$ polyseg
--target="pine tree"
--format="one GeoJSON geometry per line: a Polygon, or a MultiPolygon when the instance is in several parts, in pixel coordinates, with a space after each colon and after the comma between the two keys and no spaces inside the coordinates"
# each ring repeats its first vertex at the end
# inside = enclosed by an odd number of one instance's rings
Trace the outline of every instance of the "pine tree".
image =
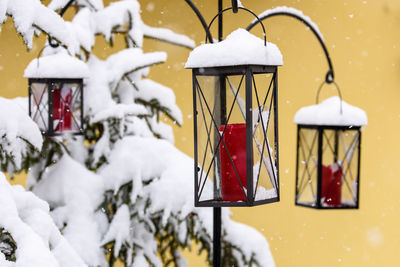
{"type": "MultiPolygon", "coordinates": [[[[64,136],[60,137],[45,137],[41,148],[20,137],[27,145],[19,161],[15,163],[15,155],[0,145],[1,170],[10,172],[28,170],[28,189],[50,204],[51,216],[65,238],[88,266],[114,266],[118,260],[129,266],[186,266],[181,254],[181,250],[190,247],[192,240],[200,245],[200,251],[205,251],[211,263],[212,229],[212,218],[211,209],[199,209],[193,207],[193,161],[174,147],[172,128],[159,119],[163,116],[180,125],[183,117],[175,102],[175,97],[172,90],[147,78],[151,66],[162,63],[167,59],[164,52],[142,53],[143,38],[153,38],[189,48],[195,43],[185,36],[174,33],[168,29],[156,28],[145,25],[141,19],[139,3],[135,0],[115,1],[105,8],[101,0],[76,0],[76,13],[72,22],[59,22],[58,28],[50,23],[39,24],[33,20],[28,22],[31,27],[19,30],[29,48],[33,31],[41,29],[62,45],[58,48],[46,48],[44,54],[63,53],[65,49],[87,63],[91,74],[85,81],[85,128],[83,137],[64,136]],[[116,34],[124,36],[126,48],[101,61],[92,52],[96,36],[101,34],[111,46],[116,34]]],[[[225,265],[234,266],[257,265],[270,267],[273,263],[266,240],[253,228],[231,221],[229,212],[226,208],[223,212],[223,233],[222,254],[225,265]]],[[[15,249],[18,245],[7,230],[0,228],[0,251],[10,260],[15,260],[15,249]],[[1,244],[7,244],[3,250],[1,244]]],[[[61,9],[69,1],[63,0],[53,0],[45,11],[61,9]]],[[[14,18],[17,26],[19,13],[9,6],[7,14],[14,18]]],[[[41,5],[39,1],[31,0],[32,5],[41,5]]],[[[1,16],[2,12],[0,4],[0,22],[4,21],[1,16]]]]}

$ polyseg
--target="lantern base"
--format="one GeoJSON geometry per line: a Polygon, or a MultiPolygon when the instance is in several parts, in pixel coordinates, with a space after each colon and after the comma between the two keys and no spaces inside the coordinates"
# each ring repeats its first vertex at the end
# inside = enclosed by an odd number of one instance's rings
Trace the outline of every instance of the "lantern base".
{"type": "Polygon", "coordinates": [[[324,210],[333,209],[358,209],[359,207],[358,205],[354,205],[344,204],[344,203],[340,205],[335,206],[321,205],[319,206],[314,203],[308,202],[310,203],[302,203],[296,202],[295,205],[298,206],[309,208],[318,209],[326,209],[324,210]]]}
{"type": "Polygon", "coordinates": [[[242,201],[233,202],[218,200],[207,200],[195,202],[195,207],[249,207],[262,205],[272,203],[279,202],[280,200],[280,196],[269,199],[260,200],[252,202],[253,203],[242,201]]]}

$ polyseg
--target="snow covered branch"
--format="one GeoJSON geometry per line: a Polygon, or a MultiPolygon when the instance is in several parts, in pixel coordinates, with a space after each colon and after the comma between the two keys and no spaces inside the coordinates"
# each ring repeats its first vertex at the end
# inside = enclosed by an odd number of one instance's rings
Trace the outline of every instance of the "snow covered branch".
{"type": "MultiPolygon", "coordinates": [[[[8,267],[48,267],[113,266],[118,259],[128,266],[187,266],[180,252],[183,248],[189,248],[192,241],[198,242],[202,250],[206,251],[210,262],[212,241],[212,214],[210,209],[195,208],[193,201],[193,160],[175,148],[172,127],[162,120],[163,115],[179,125],[182,123],[182,114],[171,89],[147,78],[151,66],[165,62],[168,56],[163,52],[144,53],[142,48],[144,36],[189,48],[194,47],[194,42],[187,37],[167,29],[150,27],[143,23],[138,0],[125,0],[115,1],[105,7],[102,0],[76,0],[77,11],[72,21],[68,23],[53,11],[63,8],[69,0],[53,0],[47,8],[37,0],[0,0],[0,23],[4,22],[6,16],[12,16],[18,31],[30,48],[35,28],[40,28],[61,43],[62,47],[47,49],[55,61],[62,62],[62,69],[48,63],[47,74],[57,77],[72,72],[81,76],[84,69],[89,69],[89,77],[84,80],[84,102],[85,128],[83,137],[68,136],[48,137],[43,140],[36,124],[28,117],[26,109],[21,109],[16,102],[28,107],[27,99],[12,101],[0,98],[0,160],[4,171],[29,169],[27,185],[32,191],[28,193],[20,187],[11,187],[0,173],[0,265],[8,267]],[[116,33],[123,34],[127,47],[103,60],[98,59],[92,52],[96,35],[103,35],[111,45],[116,33]],[[78,63],[85,68],[77,68],[63,55],[66,46],[83,60],[78,63]]],[[[222,253],[227,263],[239,266],[255,264],[265,267],[274,266],[267,242],[263,236],[252,228],[231,221],[228,208],[223,210],[223,236],[222,253]]],[[[44,56],[39,59],[42,69],[50,57],[44,56]]],[[[26,73],[31,73],[32,66],[38,66],[37,61],[33,61],[26,73]]],[[[205,188],[211,193],[213,188],[205,188]]]]}
{"type": "Polygon", "coordinates": [[[189,48],[194,48],[195,46],[195,42],[191,39],[189,38],[185,35],[175,33],[169,29],[152,27],[145,25],[143,25],[143,30],[145,37],[147,37],[159,40],[168,42],[174,44],[183,46],[189,48]]]}
{"type": "Polygon", "coordinates": [[[70,35],[65,22],[59,15],[52,10],[46,7],[38,0],[2,0],[0,3],[0,26],[6,20],[7,15],[13,18],[14,23],[18,33],[21,34],[29,50],[32,46],[32,40],[34,35],[35,29],[40,29],[57,40],[62,44],[69,48],[69,49],[73,54],[77,47],[77,43],[74,37],[70,35]]]}
{"type": "Polygon", "coordinates": [[[8,267],[24,266],[37,267],[52,267],[56,266],[65,267],[83,267],[87,266],[61,234],[49,214],[50,210],[48,204],[44,201],[35,196],[31,192],[27,192],[20,186],[11,186],[7,181],[4,175],[0,172],[0,237],[5,235],[9,238],[0,238],[0,265],[8,267]],[[9,253],[2,253],[7,247],[9,253]]]}
{"type": "MultiPolygon", "coordinates": [[[[34,151],[40,151],[42,147],[42,138],[41,133],[37,125],[31,120],[26,111],[25,111],[17,104],[10,100],[0,97],[0,158],[1,170],[9,172],[12,176],[13,171],[20,171],[23,167],[27,167],[28,162],[26,162],[28,154],[32,153],[34,151]]],[[[27,100],[23,103],[27,105],[27,100]]]]}

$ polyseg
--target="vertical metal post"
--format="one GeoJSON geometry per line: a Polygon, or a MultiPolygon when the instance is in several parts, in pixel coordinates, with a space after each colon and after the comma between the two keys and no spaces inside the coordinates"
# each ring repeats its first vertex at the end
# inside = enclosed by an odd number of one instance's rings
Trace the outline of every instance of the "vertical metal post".
{"type": "Polygon", "coordinates": [[[192,70],[192,78],[193,98],[193,112],[194,132],[194,171],[195,175],[194,202],[196,206],[198,205],[198,201],[199,199],[198,195],[197,195],[199,191],[198,180],[199,171],[198,162],[198,152],[197,145],[198,147],[197,126],[197,113],[198,115],[197,108],[197,101],[196,94],[197,86],[196,81],[195,72],[196,71],[192,70]]]}
{"type": "Polygon", "coordinates": [[[300,140],[300,127],[301,126],[297,125],[297,137],[296,154],[296,175],[295,192],[295,204],[297,204],[298,200],[299,190],[298,186],[299,180],[299,176],[298,178],[299,172],[299,158],[300,140]]]}
{"type": "MultiPolygon", "coordinates": [[[[29,104],[29,115],[33,120],[32,115],[32,109],[31,105],[32,99],[32,82],[30,79],[29,81],[28,84],[29,82],[28,92],[29,96],[28,101],[29,99],[28,104],[29,102],[28,106],[29,104]]],[[[36,100],[35,101],[36,103],[36,100]]]]}
{"type": "Polygon", "coordinates": [[[275,155],[276,175],[276,188],[278,199],[279,202],[280,200],[280,184],[279,179],[280,175],[279,168],[279,143],[278,122],[278,71],[276,66],[275,69],[273,77],[273,82],[274,86],[273,91],[274,111],[274,125],[275,151],[275,155]]]}
{"type": "Polygon", "coordinates": [[[246,164],[247,166],[246,170],[247,182],[247,200],[248,204],[252,205],[254,201],[253,192],[254,194],[253,187],[253,168],[249,168],[249,166],[253,166],[253,133],[252,124],[253,126],[252,117],[252,73],[251,69],[248,67],[246,68],[245,93],[246,127],[246,150],[247,160],[246,164]]]}
{"type": "MultiPolygon", "coordinates": [[[[223,14],[221,13],[218,17],[218,41],[222,41],[223,37],[223,14]]],[[[222,12],[223,6],[223,2],[222,0],[218,0],[218,13],[222,12]]]]}
{"type": "Polygon", "coordinates": [[[322,186],[322,170],[323,152],[323,131],[325,130],[319,127],[318,130],[318,167],[317,186],[317,195],[316,206],[317,208],[321,208],[321,204],[322,186]]]}
{"type": "MultiPolygon", "coordinates": [[[[213,210],[213,267],[218,267],[222,266],[221,263],[221,207],[214,207],[213,210]]],[[[222,86],[226,79],[220,79],[220,94],[221,98],[220,105],[221,109],[221,123],[225,123],[226,118],[223,122],[222,120],[226,117],[225,90],[226,88],[222,86]],[[221,92],[224,91],[224,94],[221,92]],[[221,97],[224,96],[224,99],[221,97]],[[222,115],[225,113],[225,116],[222,115]]],[[[223,27],[223,19],[222,14],[218,18],[218,40],[221,41],[223,33],[222,29],[223,27]]],[[[223,5],[222,0],[218,0],[218,12],[222,12],[223,5]]]]}
{"type": "Polygon", "coordinates": [[[338,152],[339,154],[338,147],[339,144],[338,139],[339,131],[341,130],[337,129],[334,129],[335,133],[334,140],[334,162],[335,164],[338,160],[338,152]]]}
{"type": "MultiPolygon", "coordinates": [[[[79,127],[79,130],[81,134],[84,134],[83,128],[84,124],[84,90],[83,79],[82,79],[78,90],[80,90],[81,97],[80,101],[81,100],[80,106],[81,112],[81,119],[79,127]]],[[[71,109],[72,111],[72,106],[71,109]]]]}
{"type": "Polygon", "coordinates": [[[53,120],[53,95],[55,84],[55,82],[51,80],[49,81],[47,81],[48,87],[48,103],[49,107],[48,114],[48,125],[47,134],[53,135],[54,131],[53,120]]]}
{"type": "MultiPolygon", "coordinates": [[[[361,129],[358,129],[358,160],[357,165],[358,163],[357,170],[357,190],[356,195],[357,201],[356,206],[357,210],[359,208],[360,190],[360,166],[361,158],[360,160],[361,154],[361,129]]],[[[352,166],[348,166],[349,169],[352,166]]]]}

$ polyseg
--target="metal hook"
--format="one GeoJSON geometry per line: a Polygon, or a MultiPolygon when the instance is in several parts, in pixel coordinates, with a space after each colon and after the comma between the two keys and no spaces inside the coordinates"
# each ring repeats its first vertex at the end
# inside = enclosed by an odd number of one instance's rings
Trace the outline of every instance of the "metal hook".
{"type": "MultiPolygon", "coordinates": [[[[48,41],[49,41],[49,45],[53,48],[55,48],[59,47],[59,43],[55,41],[54,40],[49,34],[48,41]]],[[[72,4],[75,0],[70,0],[63,8],[60,13],[61,18],[67,10],[72,4]]]]}
{"type": "Polygon", "coordinates": [[[332,69],[330,69],[327,73],[325,79],[326,83],[330,84],[334,82],[334,73],[332,69]]]}
{"type": "Polygon", "coordinates": [[[39,59],[42,54],[44,50],[47,46],[46,44],[39,52],[37,58],[37,69],[39,69],[39,59]]]}

